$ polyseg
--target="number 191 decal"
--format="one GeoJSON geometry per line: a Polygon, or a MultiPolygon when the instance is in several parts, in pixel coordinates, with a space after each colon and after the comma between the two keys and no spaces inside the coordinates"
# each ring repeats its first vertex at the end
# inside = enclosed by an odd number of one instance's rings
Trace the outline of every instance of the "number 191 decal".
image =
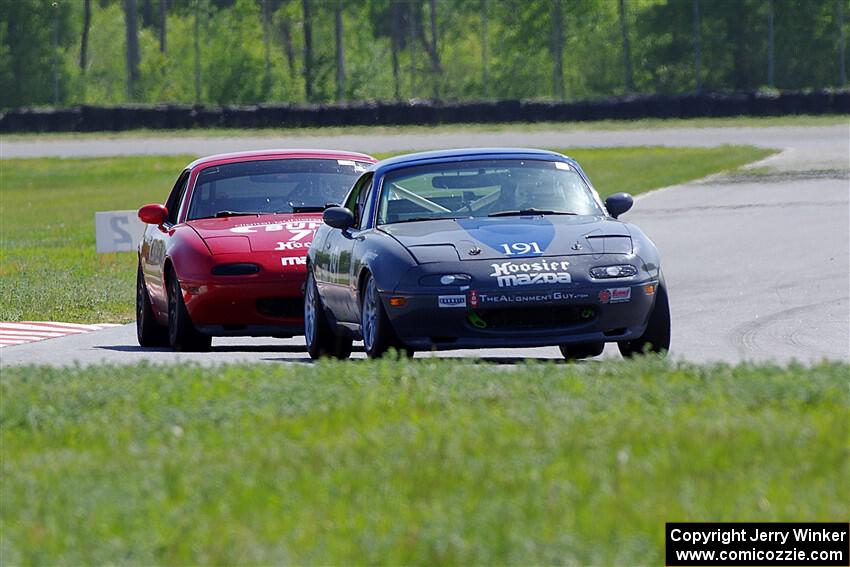
{"type": "Polygon", "coordinates": [[[505,255],[514,255],[537,254],[543,254],[537,242],[532,242],[528,243],[522,242],[507,244],[500,245],[505,255]]]}

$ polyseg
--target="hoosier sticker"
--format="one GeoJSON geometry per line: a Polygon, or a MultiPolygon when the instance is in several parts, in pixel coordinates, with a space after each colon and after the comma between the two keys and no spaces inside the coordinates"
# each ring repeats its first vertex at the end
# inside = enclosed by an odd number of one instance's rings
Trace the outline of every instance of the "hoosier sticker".
{"type": "Polygon", "coordinates": [[[499,287],[508,287],[547,284],[566,284],[571,283],[571,277],[567,270],[569,265],[569,261],[549,261],[543,259],[532,262],[504,262],[491,264],[494,271],[489,276],[496,278],[499,287]]]}
{"type": "Polygon", "coordinates": [[[288,242],[277,242],[277,247],[273,250],[278,251],[284,250],[303,249],[309,249],[311,245],[311,242],[286,241],[288,242]]]}

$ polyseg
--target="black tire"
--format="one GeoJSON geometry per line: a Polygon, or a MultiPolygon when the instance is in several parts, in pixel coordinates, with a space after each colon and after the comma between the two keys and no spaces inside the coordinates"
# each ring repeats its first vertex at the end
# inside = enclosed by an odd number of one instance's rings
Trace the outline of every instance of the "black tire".
{"type": "Polygon", "coordinates": [[[174,351],[185,352],[204,352],[210,350],[212,338],[197,331],[186,308],[177,276],[173,269],[169,271],[168,286],[168,305],[169,313],[168,330],[169,342],[174,351]]]}
{"type": "Polygon", "coordinates": [[[370,273],[366,278],[361,299],[361,333],[363,337],[364,350],[369,358],[379,358],[385,355],[390,348],[396,349],[401,356],[412,357],[414,352],[403,344],[397,336],[387,315],[379,296],[376,282],[370,273]]]}
{"type": "Polygon", "coordinates": [[[137,271],[136,304],[136,321],[137,339],[140,346],[145,347],[163,347],[169,345],[168,328],[159,324],[155,317],[149,295],[147,291],[140,265],[137,271]]]}
{"type": "Polygon", "coordinates": [[[305,342],[309,356],[314,360],[328,356],[340,359],[349,359],[352,349],[352,338],[343,336],[335,332],[325,312],[312,271],[308,272],[305,287],[305,308],[304,312],[305,342]]]}
{"type": "Polygon", "coordinates": [[[618,347],[622,356],[628,358],[646,353],[660,353],[665,354],[669,350],[671,338],[671,322],[668,298],[665,285],[660,283],[656,292],[655,304],[649,318],[648,324],[644,334],[634,340],[618,342],[618,347]]]}
{"type": "Polygon", "coordinates": [[[559,349],[566,360],[577,360],[599,356],[603,352],[605,344],[604,342],[597,342],[593,343],[567,344],[559,345],[559,349]]]}

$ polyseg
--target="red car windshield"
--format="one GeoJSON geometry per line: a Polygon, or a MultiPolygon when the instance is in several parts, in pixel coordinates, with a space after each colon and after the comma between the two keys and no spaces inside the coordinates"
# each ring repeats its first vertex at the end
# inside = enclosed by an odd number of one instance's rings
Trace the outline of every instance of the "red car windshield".
{"type": "Polygon", "coordinates": [[[340,159],[278,159],[241,162],[208,167],[199,172],[188,211],[188,220],[245,214],[263,214],[320,211],[330,204],[340,203],[361,173],[369,167],[369,163],[340,159]]]}

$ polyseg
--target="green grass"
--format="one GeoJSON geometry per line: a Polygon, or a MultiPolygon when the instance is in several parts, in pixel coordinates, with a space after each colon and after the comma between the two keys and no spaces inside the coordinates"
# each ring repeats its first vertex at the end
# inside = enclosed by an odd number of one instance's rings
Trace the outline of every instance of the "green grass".
{"type": "Polygon", "coordinates": [[[133,314],[134,253],[96,254],[95,249],[94,216],[95,211],[134,209],[149,202],[163,202],[181,169],[192,159],[188,156],[148,158],[106,158],[75,160],[51,159],[0,161],[0,320],[47,320],[88,322],[127,321],[133,314]]]}
{"type": "MultiPolygon", "coordinates": [[[[135,253],[95,254],[94,215],[96,211],[135,209],[146,203],[164,201],[178,173],[193,158],[189,156],[117,158],[1,160],[0,165],[0,320],[50,320],[84,322],[123,322],[133,319],[135,253]]],[[[618,191],[626,191],[634,194],[703,177],[716,172],[732,169],[770,155],[772,151],[750,147],[727,146],[715,148],[665,148],[653,147],[563,150],[583,164],[602,196],[618,191]]]]}
{"type": "Polygon", "coordinates": [[[612,120],[577,122],[555,122],[476,124],[444,124],[433,126],[368,126],[234,129],[218,128],[175,130],[160,130],[142,129],[118,132],[103,132],[81,133],[77,132],[9,134],[4,135],[5,141],[38,141],[80,139],[119,139],[151,137],[251,137],[367,135],[418,134],[454,132],[489,132],[512,131],[532,132],[545,131],[626,130],[634,129],[734,127],[818,126],[847,125],[847,115],[790,115],[777,117],[749,117],[670,119],[612,120]]]}
{"type": "Polygon", "coordinates": [[[434,360],[202,367],[189,365],[70,368],[5,368],[0,386],[0,440],[2,444],[2,564],[596,564],[662,564],[665,521],[846,521],[850,482],[848,365],[703,367],[650,360],[565,365],[528,363],[511,367],[434,360]]]}

